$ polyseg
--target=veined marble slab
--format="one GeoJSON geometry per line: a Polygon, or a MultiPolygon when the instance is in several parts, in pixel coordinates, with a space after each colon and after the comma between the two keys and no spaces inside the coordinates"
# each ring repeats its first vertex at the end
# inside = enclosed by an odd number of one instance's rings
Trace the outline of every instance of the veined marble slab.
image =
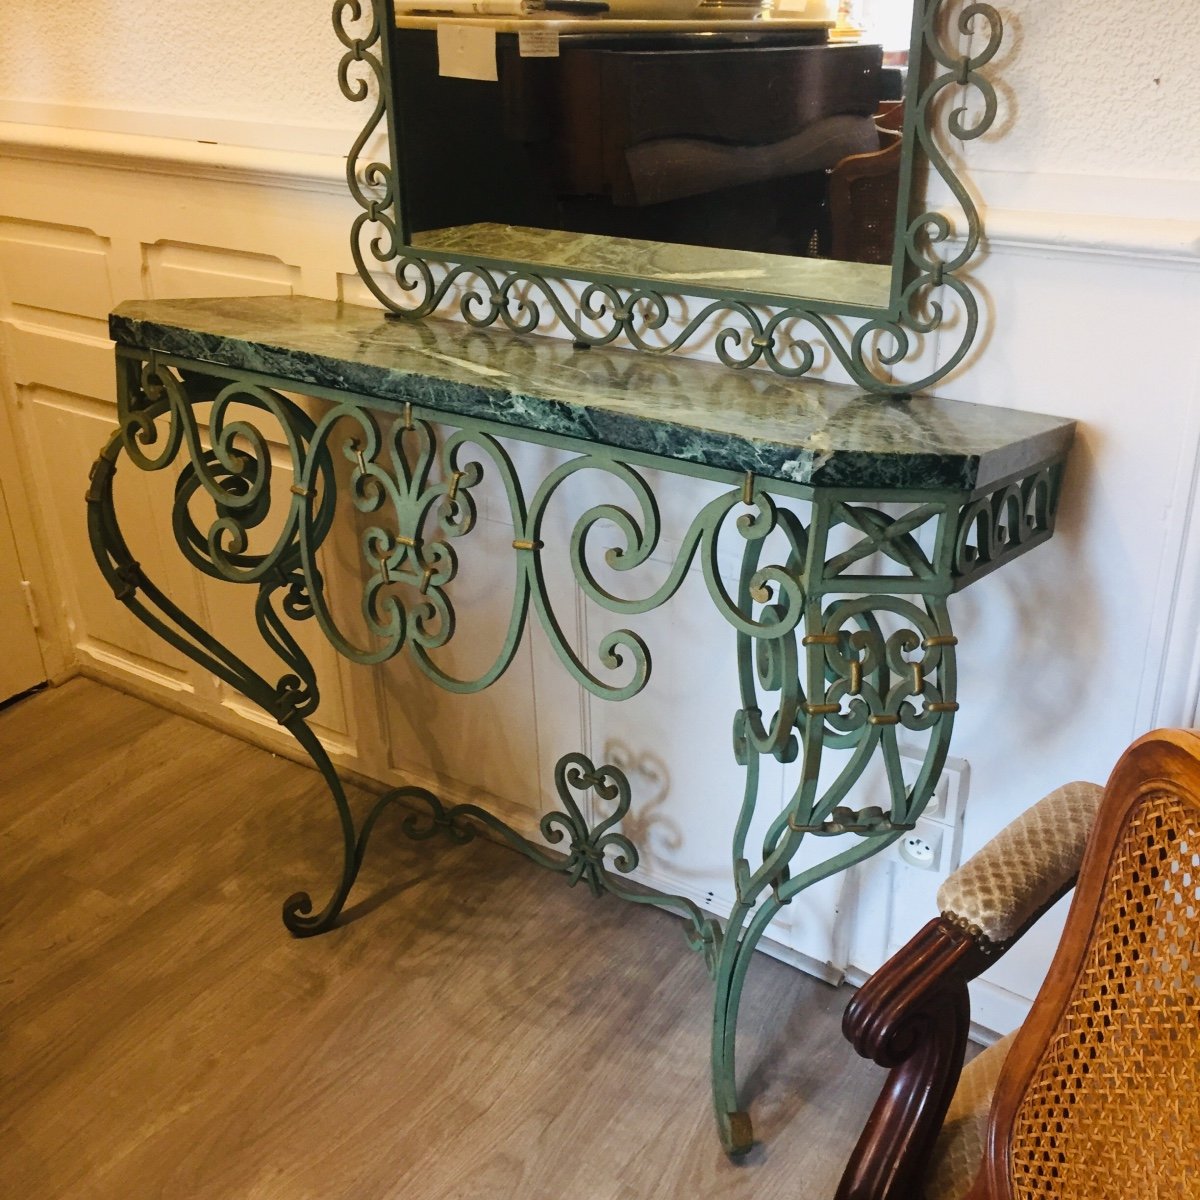
{"type": "Polygon", "coordinates": [[[412,246],[424,251],[526,264],[534,271],[547,269],[568,274],[632,276],[658,285],[664,289],[713,288],[775,296],[787,303],[810,301],[837,303],[840,307],[883,308],[888,304],[892,278],[890,266],[707,247],[492,223],[479,223],[414,233],[412,246]]]}
{"type": "Polygon", "coordinates": [[[395,20],[397,28],[436,28],[438,24],[463,23],[488,26],[497,32],[513,33],[534,30],[568,34],[663,34],[727,32],[786,32],[800,30],[830,30],[837,23],[826,16],[807,17],[776,11],[752,11],[746,16],[741,9],[723,14],[712,11],[702,12],[700,4],[696,5],[696,14],[669,17],[602,14],[580,15],[541,11],[517,15],[452,12],[448,4],[439,10],[438,0],[413,0],[408,11],[398,11],[395,20]]]}
{"type": "Polygon", "coordinates": [[[579,349],[563,339],[518,336],[441,320],[405,321],[371,308],[302,297],[264,297],[145,301],[123,303],[110,317],[110,334],[119,345],[270,376],[283,388],[302,392],[306,384],[378,400],[382,407],[409,402],[436,415],[465,416],[641,453],[705,468],[705,473],[759,476],[804,485],[889,491],[949,490],[972,493],[1066,453],[1073,436],[1074,421],[924,396],[902,399],[866,394],[854,387],[815,380],[787,380],[766,371],[738,370],[675,355],[659,356],[612,348],[579,349]]]}

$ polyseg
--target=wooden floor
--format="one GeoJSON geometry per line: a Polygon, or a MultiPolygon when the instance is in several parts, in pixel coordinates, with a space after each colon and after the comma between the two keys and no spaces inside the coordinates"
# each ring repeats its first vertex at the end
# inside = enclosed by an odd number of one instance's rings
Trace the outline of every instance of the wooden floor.
{"type": "Polygon", "coordinates": [[[30,1200],[643,1200],[650,1197],[820,1200],[829,1195],[882,1077],[854,1055],[837,1031],[847,995],[759,955],[746,990],[740,1047],[741,1074],[762,1144],[736,1167],[721,1155],[711,1122],[707,1073],[710,988],[701,960],[686,948],[680,922],[659,912],[570,889],[512,852],[480,840],[460,849],[407,842],[392,823],[381,823],[344,925],[322,938],[295,940],[280,925],[281,900],[306,884],[322,904],[333,877],[336,833],[315,773],[94,683],[78,680],[0,711],[0,1196],[30,1200]]]}

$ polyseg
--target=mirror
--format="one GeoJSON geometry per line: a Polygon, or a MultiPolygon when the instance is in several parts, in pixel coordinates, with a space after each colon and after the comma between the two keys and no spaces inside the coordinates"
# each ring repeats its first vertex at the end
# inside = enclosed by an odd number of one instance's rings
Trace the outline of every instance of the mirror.
{"type": "Polygon", "coordinates": [[[341,85],[350,99],[364,100],[371,89],[352,69],[365,62],[380,93],[375,113],[350,153],[348,180],[363,210],[351,236],[363,281],[398,316],[424,316],[465,287],[459,310],[469,320],[529,333],[553,317],[584,345],[624,338],[640,349],[674,350],[732,316],[737,326],[715,333],[717,356],[735,366],[760,364],[797,376],[832,358],[872,390],[908,390],[891,369],[913,353],[914,341],[946,324],[946,306],[930,294],[948,287],[961,346],[943,372],[966,355],[978,319],[974,298],[956,274],[974,252],[980,232],[974,208],[935,142],[934,112],[955,137],[979,136],[995,118],[995,92],[979,71],[999,49],[1000,18],[988,4],[950,0],[773,0],[624,0],[375,0],[371,37],[353,36],[361,0],[336,0],[334,25],[344,45],[341,85]],[[959,224],[911,202],[919,149],[943,178],[963,211],[959,224]],[[359,163],[370,134],[386,124],[392,161],[359,163]],[[950,86],[975,92],[975,114],[934,101],[950,86]],[[836,316],[866,318],[856,330],[835,323],[836,316]],[[400,289],[379,283],[383,265],[400,289]]]}
{"type": "MultiPolygon", "coordinates": [[[[629,20],[605,13],[579,17],[541,11],[516,18],[479,17],[461,32],[484,35],[479,56],[459,52],[453,28],[423,8],[437,0],[399,0],[391,66],[398,106],[407,241],[416,248],[547,264],[563,270],[638,276],[677,286],[720,283],[791,297],[839,299],[879,308],[887,303],[895,236],[903,99],[903,64],[884,66],[884,46],[862,34],[831,40],[832,20],[815,1],[816,16],[724,4],[699,19],[629,20]],[[828,258],[865,263],[868,270],[828,272],[817,263],[828,258]]],[[[911,0],[880,0],[903,16],[905,61],[911,24],[911,0]]]]}

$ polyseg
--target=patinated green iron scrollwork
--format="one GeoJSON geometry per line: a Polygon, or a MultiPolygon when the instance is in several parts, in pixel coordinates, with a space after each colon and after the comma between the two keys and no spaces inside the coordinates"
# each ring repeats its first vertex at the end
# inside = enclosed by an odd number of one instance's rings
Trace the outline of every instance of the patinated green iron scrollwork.
{"type": "MultiPolygon", "coordinates": [[[[745,792],[732,846],[736,902],[725,925],[717,967],[712,1054],[714,1104],[723,1142],[731,1154],[747,1151],[754,1139],[750,1117],[738,1101],[735,1062],[736,1028],[741,992],[754,948],[777,913],[805,888],[878,852],[910,828],[925,806],[944,763],[955,709],[954,639],[943,597],[950,590],[949,561],[958,537],[959,511],[951,500],[913,504],[899,516],[840,497],[816,497],[809,527],[788,532],[792,555],[785,568],[804,597],[802,624],[769,641],[740,630],[738,659],[743,703],[734,718],[734,752],[746,770],[745,792]],[[767,755],[787,764],[799,760],[799,776],[789,801],[769,826],[755,862],[747,840],[760,803],[760,766],[767,755]],[[853,809],[845,803],[869,767],[882,760],[888,804],[853,809]],[[793,877],[790,867],[806,835],[838,839],[841,848],[793,877]],[[901,770],[898,736],[925,737],[924,762],[911,786],[901,770]],[[923,546],[917,532],[931,528],[932,552],[923,546]],[[879,574],[879,561],[895,563],[897,574],[879,574]],[[842,549],[831,550],[831,536],[842,532],[842,549]],[[894,592],[915,589],[912,598],[894,592]]],[[[761,542],[750,541],[743,555],[740,599],[779,619],[773,599],[759,587],[761,542]]]]}
{"type": "Polygon", "coordinates": [[[1048,465],[991,493],[966,505],[961,513],[954,562],[955,577],[960,587],[995,569],[1011,558],[1047,540],[1053,534],[1063,470],[1062,463],[1048,465]]]}
{"type": "Polygon", "coordinates": [[[151,359],[122,356],[118,362],[118,426],[93,466],[87,496],[89,538],[97,561],[114,594],[134,616],[187,657],[272,715],[300,744],[322,774],[335,805],[344,847],[342,875],[326,905],[317,913],[307,892],[294,895],[284,904],[284,923],[299,936],[324,931],[337,919],[358,871],[357,836],[345,792],[325,749],[306,722],[320,704],[316,673],[286,624],[313,616],[312,594],[300,567],[300,530],[317,546],[329,532],[336,501],[329,455],[313,443],[314,423],[300,407],[273,390],[236,382],[220,384],[205,375],[187,376],[151,359]],[[254,613],[259,632],[287,670],[273,682],[249,666],[149,579],[130,550],[116,515],[113,487],[120,454],[145,472],[180,465],[171,517],[176,539],[187,560],[206,576],[256,585],[254,613]],[[260,428],[244,419],[228,419],[234,403],[275,420],[289,452],[294,477],[305,462],[315,489],[290,487],[281,529],[266,550],[250,550],[250,535],[266,519],[274,492],[271,449],[260,428]],[[202,495],[213,505],[213,517],[203,531],[193,515],[193,502],[202,495]],[[194,405],[209,404],[208,445],[204,444],[194,405]]]}
{"type": "Polygon", "coordinates": [[[999,52],[1004,26],[994,6],[970,0],[915,0],[909,98],[891,298],[886,308],[872,309],[827,302],[781,301],[779,296],[732,290],[719,294],[681,284],[677,292],[635,277],[583,273],[573,289],[566,276],[536,264],[510,264],[417,248],[408,243],[398,151],[399,119],[391,86],[390,33],[395,24],[395,0],[335,0],[333,24],[344,51],[339,67],[340,88],[347,99],[372,107],[347,159],[349,190],[360,209],[352,226],[351,245],[361,278],[378,300],[399,317],[419,320],[456,301],[461,318],[483,328],[498,322],[518,334],[559,326],[579,345],[625,344],[653,354],[681,351],[710,336],[719,361],[734,369],[762,365],[781,375],[800,378],[831,357],[860,385],[877,393],[905,393],[928,387],[964,361],[979,329],[979,304],[962,274],[977,251],[983,229],[976,206],[945,154],[945,139],[970,140],[986,134],[997,116],[996,90],[984,70],[999,52]],[[912,211],[910,201],[917,145],[952,197],[958,213],[912,211]],[[936,333],[941,341],[937,366],[919,363],[922,342],[936,333]],[[391,159],[384,163],[366,150],[384,130],[390,138],[391,159]]]}
{"type": "Polygon", "coordinates": [[[666,563],[650,458],[544,435],[562,454],[529,485],[493,425],[397,402],[381,407],[349,393],[332,393],[310,410],[282,393],[286,382],[121,348],[118,380],[119,426],[96,462],[87,498],[92,549],[115,595],[143,624],[274,717],[310,755],[329,788],[342,837],[342,867],[323,908],[300,892],[284,903],[284,924],[299,936],[329,930],[343,910],[379,818],[393,805],[405,808],[400,828],[417,840],[442,834],[462,843],[483,829],[574,884],[676,912],[714,977],[713,1095],[725,1147],[736,1154],[749,1146],[752,1125],[737,1095],[734,1052],[740,995],[754,951],[774,916],[806,888],[880,851],[917,821],[943,768],[956,708],[955,642],[947,598],[971,579],[1050,535],[1058,499],[1059,467],[1050,463],[997,483],[988,495],[908,491],[883,501],[848,489],[817,488],[729,475],[691,519],[666,563]],[[745,773],[731,842],[732,909],[723,924],[685,896],[661,894],[634,883],[639,851],[622,828],[633,802],[624,772],[572,752],[558,761],[555,781],[561,806],[541,819],[539,836],[526,836],[474,804],[448,805],[425,788],[405,786],[381,795],[358,826],[330,758],[309,723],[321,701],[316,673],[297,636],[297,626],[312,621],[341,655],[366,665],[404,653],[437,685],[454,692],[480,691],[502,676],[533,615],[568,672],[598,697],[620,700],[645,686],[651,672],[651,649],[628,622],[667,603],[696,575],[735,636],[740,697],[733,721],[734,752],[745,773]],[[124,538],[114,506],[114,479],[121,456],[144,472],[177,471],[171,514],[173,534],[186,560],[203,575],[251,588],[258,632],[281,666],[274,678],[252,668],[147,579],[124,538]],[[451,595],[487,482],[492,515],[511,521],[512,584],[507,624],[488,666],[469,678],[450,673],[441,663],[459,623],[451,595]],[[356,631],[342,627],[318,563],[337,516],[338,493],[355,512],[361,598],[356,631]],[[623,623],[587,653],[572,645],[551,604],[546,557],[561,554],[583,596],[623,623]],[[586,507],[555,545],[548,513],[574,480],[604,480],[619,498],[586,507]],[[763,814],[762,769],[768,759],[783,765],[789,794],[781,809],[763,814]],[[792,874],[803,841],[818,837],[823,856],[792,874]],[[741,552],[735,581],[721,564],[731,545],[741,552]],[[655,584],[639,591],[633,584],[653,557],[655,584]],[[915,777],[900,768],[903,755],[924,755],[915,777]]]}
{"type": "Polygon", "coordinates": [[[532,611],[572,677],[603,699],[623,699],[644,687],[650,672],[650,652],[638,634],[623,628],[601,638],[596,654],[607,669],[633,664],[630,681],[615,685],[597,676],[570,642],[551,605],[542,559],[546,513],[564,485],[584,472],[598,472],[622,486],[633,499],[633,510],[609,503],[593,506],[578,519],[566,550],[575,580],[590,598],[621,617],[648,612],[674,597],[697,558],[717,606],[737,631],[771,644],[786,638],[803,615],[803,597],[788,566],[766,566],[754,574],[750,593],[777,597],[761,618],[753,613],[753,599],[729,595],[717,566],[717,543],[727,523],[751,544],[781,527],[798,553],[802,530],[764,491],[751,497],[737,487],[711,501],[694,517],[665,580],[646,596],[628,600],[605,590],[592,560],[592,542],[602,522],[618,541],[602,554],[610,570],[627,573],[646,563],[660,542],[659,506],[643,474],[600,447],[552,467],[528,499],[511,457],[493,433],[466,425],[445,436],[412,404],[384,415],[347,398],[314,416],[263,384],[219,379],[196,365],[121,353],[118,384],[121,427],[100,456],[88,498],[93,549],[119,600],[170,643],[274,716],[307,750],[329,786],[343,834],[343,868],[328,903],[316,914],[306,892],[287,899],[284,923],[297,934],[321,932],[336,922],[361,865],[372,829],[392,802],[428,806],[433,825],[407,818],[403,828],[416,838],[443,828],[461,839],[469,816],[539,862],[632,901],[670,907],[689,921],[689,941],[713,965],[720,942],[718,925],[689,900],[618,885],[602,859],[613,848],[618,872],[636,867],[637,850],[613,827],[629,808],[628,784],[616,769],[592,769],[576,756],[562,760],[557,783],[565,809],[544,819],[541,832],[546,843],[570,842],[566,865],[473,805],[448,809],[425,789],[405,787],[382,796],[357,830],[341,782],[308,721],[320,705],[316,672],[293,633],[293,624],[313,619],[338,653],[362,665],[381,663],[406,649],[423,672],[445,690],[470,693],[490,686],[510,664],[532,611]],[[143,471],[179,468],[172,510],[172,530],[185,559],[205,576],[256,587],[254,614],[260,635],[287,670],[273,684],[247,666],[146,579],[129,552],[116,517],[111,483],[121,452],[143,471]],[[459,569],[453,543],[475,528],[477,488],[490,473],[508,500],[515,568],[509,623],[496,657],[477,677],[461,678],[442,669],[435,654],[453,637],[457,619],[448,589],[459,569]],[[348,634],[336,620],[317,558],[335,517],[338,455],[348,472],[345,490],[360,515],[363,643],[348,634]],[[618,805],[598,831],[589,832],[566,787],[589,786],[618,805]],[[284,447],[287,478],[273,464],[272,441],[284,447]],[[271,525],[273,506],[283,517],[271,525]]]}

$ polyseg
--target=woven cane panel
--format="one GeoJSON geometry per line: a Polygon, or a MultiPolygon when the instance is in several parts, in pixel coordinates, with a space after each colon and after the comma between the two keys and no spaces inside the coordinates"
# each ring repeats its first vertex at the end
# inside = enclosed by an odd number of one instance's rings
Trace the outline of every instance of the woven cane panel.
{"type": "Polygon", "coordinates": [[[1149,796],[1133,811],[1122,836],[1075,986],[1061,1021],[1016,1113],[1012,1142],[1012,1187],[1017,1200],[1134,1200],[1200,1198],[1200,811],[1166,793],[1149,796]]]}
{"type": "Polygon", "coordinates": [[[879,176],[868,176],[855,180],[849,187],[852,211],[849,254],[853,261],[887,265],[892,261],[896,218],[898,173],[879,176]]]}

